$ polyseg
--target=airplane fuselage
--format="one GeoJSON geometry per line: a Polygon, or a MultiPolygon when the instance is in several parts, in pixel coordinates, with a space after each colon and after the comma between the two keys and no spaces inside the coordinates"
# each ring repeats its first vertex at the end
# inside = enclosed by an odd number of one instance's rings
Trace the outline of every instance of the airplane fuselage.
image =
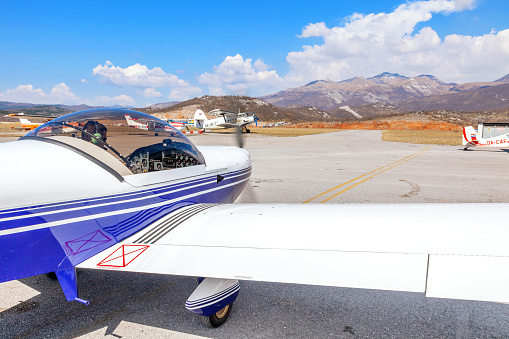
{"type": "Polygon", "coordinates": [[[470,147],[488,147],[505,148],[509,147],[509,135],[505,134],[489,138],[483,138],[478,135],[477,131],[475,131],[473,127],[469,126],[463,128],[463,140],[462,144],[464,145],[466,149],[470,147]]]}
{"type": "Polygon", "coordinates": [[[232,203],[241,192],[251,173],[249,157],[246,151],[235,147],[203,147],[199,149],[205,159],[206,164],[145,173],[131,174],[119,168],[105,166],[104,162],[98,162],[75,150],[72,146],[33,138],[0,144],[0,153],[11,160],[0,165],[1,172],[0,185],[5,193],[0,196],[0,247],[2,251],[1,265],[4,273],[0,278],[0,282],[71,268],[83,261],[122,240],[176,209],[198,203],[232,203]],[[23,169],[11,164],[23,164],[23,169]],[[23,184],[12,178],[22,178],[23,184]]]}

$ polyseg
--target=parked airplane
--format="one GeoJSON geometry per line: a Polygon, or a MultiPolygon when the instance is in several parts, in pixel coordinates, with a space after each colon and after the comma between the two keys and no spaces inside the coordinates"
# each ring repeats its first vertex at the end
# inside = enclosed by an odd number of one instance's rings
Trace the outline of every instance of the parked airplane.
{"type": "Polygon", "coordinates": [[[509,147],[509,134],[505,134],[485,139],[478,136],[478,134],[472,126],[468,126],[463,128],[463,139],[462,144],[466,147],[463,149],[467,150],[470,147],[486,146],[489,147],[505,148],[509,147]]]}
{"type": "Polygon", "coordinates": [[[15,129],[25,130],[28,131],[34,129],[51,120],[57,118],[56,116],[52,116],[39,114],[29,114],[21,112],[22,113],[16,113],[5,115],[5,117],[14,117],[19,119],[22,128],[12,128],[15,129]]]}
{"type": "Polygon", "coordinates": [[[73,113],[53,120],[28,133],[17,141],[0,143],[0,154],[5,161],[0,164],[0,282],[55,272],[66,298],[88,304],[78,293],[76,268],[197,276],[200,283],[185,303],[187,309],[202,316],[209,325],[217,327],[226,321],[240,288],[239,280],[249,280],[419,292],[431,297],[438,297],[508,302],[509,229],[498,223],[471,223],[471,210],[480,215],[502,215],[508,210],[508,204],[315,204],[232,204],[251,177],[251,164],[248,152],[238,147],[207,146],[197,147],[181,133],[163,121],[142,113],[118,109],[97,109],[73,113]],[[141,126],[161,126],[157,137],[147,128],[126,129],[122,125],[127,114],[141,126]]]}
{"type": "Polygon", "coordinates": [[[256,127],[257,125],[258,117],[256,117],[254,112],[247,112],[243,113],[239,113],[238,115],[237,122],[237,126],[241,127],[243,132],[248,133],[250,133],[250,130],[246,127],[254,123],[256,127]]]}
{"type": "Polygon", "coordinates": [[[178,130],[180,131],[187,130],[189,131],[188,125],[188,121],[178,120],[167,119],[168,124],[169,124],[174,127],[178,130]]]}
{"type": "Polygon", "coordinates": [[[208,113],[215,115],[221,115],[221,117],[216,118],[212,119],[208,119],[202,110],[198,109],[195,113],[194,118],[196,128],[205,129],[214,129],[237,128],[241,128],[243,132],[250,132],[247,126],[253,123],[257,123],[258,119],[254,114],[248,113],[238,113],[221,110],[217,109],[208,113]]]}
{"type": "Polygon", "coordinates": [[[171,132],[172,130],[169,125],[170,124],[163,124],[159,121],[153,122],[154,121],[142,122],[138,121],[138,119],[134,118],[134,119],[129,115],[131,114],[125,114],[125,118],[128,124],[128,126],[143,130],[157,132],[171,132]]]}

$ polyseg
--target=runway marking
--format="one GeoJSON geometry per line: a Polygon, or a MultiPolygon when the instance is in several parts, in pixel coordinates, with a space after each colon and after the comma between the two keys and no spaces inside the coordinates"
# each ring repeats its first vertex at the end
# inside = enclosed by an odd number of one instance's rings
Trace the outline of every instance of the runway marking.
{"type": "Polygon", "coordinates": [[[434,146],[428,146],[417,152],[392,163],[381,167],[350,180],[317,195],[303,202],[304,203],[308,203],[316,199],[334,191],[344,186],[354,182],[373,173],[376,173],[344,189],[319,202],[324,203],[357,186],[371,179],[376,176],[413,159],[418,156],[422,154],[432,148],[434,146]]]}

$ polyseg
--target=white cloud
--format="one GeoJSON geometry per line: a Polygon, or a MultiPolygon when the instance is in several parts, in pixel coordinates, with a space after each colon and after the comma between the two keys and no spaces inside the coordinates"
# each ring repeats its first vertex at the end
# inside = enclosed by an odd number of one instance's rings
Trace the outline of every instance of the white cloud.
{"type": "Polygon", "coordinates": [[[473,9],[475,6],[475,2],[476,4],[477,0],[455,0],[454,3],[455,3],[455,7],[459,10],[469,9],[473,9]]]}
{"type": "Polygon", "coordinates": [[[81,79],[80,82],[83,83],[88,83],[90,82],[85,79],[81,79]]]}
{"type": "Polygon", "coordinates": [[[157,91],[153,88],[146,88],[143,94],[146,97],[161,97],[162,95],[161,93],[157,91]]]}
{"type": "Polygon", "coordinates": [[[342,80],[357,75],[370,76],[384,71],[397,72],[408,75],[415,75],[425,73],[434,74],[447,81],[455,81],[460,82],[482,80],[492,80],[509,72],[509,65],[506,61],[509,57],[509,30],[478,36],[449,35],[441,39],[433,28],[425,27],[416,32],[415,28],[418,24],[429,21],[435,13],[445,14],[474,8],[475,0],[433,0],[429,1],[416,1],[402,4],[391,13],[353,14],[343,26],[328,28],[323,22],[307,24],[299,37],[323,37],[323,43],[311,46],[303,46],[303,51],[291,52],[286,56],[291,70],[285,77],[287,81],[291,78],[298,79],[304,82],[320,79],[342,80]]]}
{"type": "Polygon", "coordinates": [[[143,94],[146,97],[162,97],[162,93],[155,88],[167,88],[171,91],[169,97],[173,100],[188,100],[191,96],[203,92],[200,88],[192,85],[188,82],[179,78],[175,75],[165,72],[161,67],[155,67],[151,69],[144,65],[138,63],[124,68],[119,67],[114,65],[111,61],[107,60],[104,65],[98,65],[93,70],[93,75],[99,77],[99,81],[106,83],[122,86],[145,87],[143,94]]]}
{"type": "Polygon", "coordinates": [[[312,37],[323,36],[329,33],[330,29],[326,27],[325,23],[324,22],[321,22],[317,23],[311,23],[306,26],[303,31],[301,35],[297,36],[303,38],[308,37],[312,37]]]}
{"type": "Polygon", "coordinates": [[[207,72],[199,76],[198,81],[208,87],[212,95],[234,94],[238,94],[242,95],[247,94],[253,95],[261,91],[266,91],[267,89],[280,88],[284,81],[274,70],[268,70],[269,66],[259,59],[252,65],[252,59],[247,58],[245,59],[239,54],[232,56],[227,56],[223,62],[219,65],[214,67],[214,73],[207,72]]]}
{"type": "Polygon", "coordinates": [[[57,100],[58,103],[65,102],[77,102],[80,100],[75,94],[71,92],[71,90],[66,84],[62,83],[61,83],[57,85],[51,90],[51,97],[57,100]]]}
{"type": "Polygon", "coordinates": [[[99,81],[122,86],[129,86],[153,88],[162,87],[173,87],[190,86],[187,82],[170,73],[166,73],[159,67],[155,67],[151,69],[144,65],[138,63],[124,68],[112,65],[114,64],[108,60],[104,65],[99,65],[94,68],[92,74],[99,77],[99,81]]]}
{"type": "Polygon", "coordinates": [[[34,88],[32,84],[24,85],[19,85],[14,89],[7,89],[4,93],[0,93],[0,100],[15,102],[25,102],[41,104],[76,104],[82,102],[83,100],[76,96],[66,84],[60,83],[52,88],[49,94],[45,93],[42,89],[34,88]]]}
{"type": "Polygon", "coordinates": [[[97,97],[94,101],[96,105],[102,105],[107,106],[118,105],[125,106],[134,105],[135,103],[132,97],[122,94],[122,95],[111,97],[103,96],[97,97]]]}
{"type": "Polygon", "coordinates": [[[198,87],[190,86],[186,86],[188,87],[182,87],[173,89],[170,93],[168,97],[169,99],[177,101],[183,101],[199,95],[202,93],[202,89],[198,87]]]}

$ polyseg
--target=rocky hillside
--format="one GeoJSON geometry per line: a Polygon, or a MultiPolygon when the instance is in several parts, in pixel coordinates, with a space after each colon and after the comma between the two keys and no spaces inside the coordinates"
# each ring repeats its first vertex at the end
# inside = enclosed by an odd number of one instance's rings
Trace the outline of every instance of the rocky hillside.
{"type": "MultiPolygon", "coordinates": [[[[407,107],[413,107],[405,104],[414,100],[418,102],[433,101],[440,102],[439,96],[460,93],[466,93],[470,91],[499,86],[509,83],[509,75],[492,82],[478,82],[462,84],[446,83],[432,75],[422,75],[415,77],[410,77],[386,72],[370,78],[358,77],[339,82],[335,82],[328,80],[317,80],[300,87],[288,89],[274,94],[260,97],[268,102],[280,107],[300,105],[313,106],[332,112],[344,106],[362,106],[367,104],[382,103],[407,107]]],[[[486,109],[500,108],[499,106],[486,103],[486,109]]],[[[454,109],[451,105],[441,109],[454,109]]],[[[489,98],[481,95],[476,99],[489,98]]],[[[479,106],[483,106],[484,102],[478,102],[479,106]]],[[[496,90],[503,92],[503,87],[496,90]]]]}
{"type": "Polygon", "coordinates": [[[378,102],[393,104],[416,98],[441,94],[446,92],[458,84],[448,84],[431,75],[423,75],[416,77],[408,77],[397,74],[383,73],[370,78],[358,77],[339,82],[335,82],[328,80],[322,80],[314,81],[303,86],[282,91],[274,94],[260,97],[268,102],[277,106],[300,105],[314,106],[327,110],[335,109],[342,106],[358,106],[378,102]]]}
{"type": "MultiPolygon", "coordinates": [[[[345,117],[351,117],[350,113],[341,112],[337,113],[330,113],[318,108],[308,106],[277,107],[263,100],[256,98],[241,96],[210,96],[206,95],[201,97],[181,102],[171,106],[159,109],[151,107],[137,109],[137,110],[154,115],[159,118],[174,119],[192,119],[196,110],[201,109],[206,113],[215,109],[221,109],[236,112],[255,112],[257,117],[262,121],[312,121],[321,121],[335,119],[341,119],[345,117]]],[[[214,118],[210,115],[209,118],[214,118]]]]}
{"type": "Polygon", "coordinates": [[[509,108],[509,82],[497,85],[491,86],[485,86],[457,93],[451,93],[435,96],[415,99],[399,104],[399,107],[408,111],[422,111],[439,109],[453,111],[479,111],[509,108]]]}

